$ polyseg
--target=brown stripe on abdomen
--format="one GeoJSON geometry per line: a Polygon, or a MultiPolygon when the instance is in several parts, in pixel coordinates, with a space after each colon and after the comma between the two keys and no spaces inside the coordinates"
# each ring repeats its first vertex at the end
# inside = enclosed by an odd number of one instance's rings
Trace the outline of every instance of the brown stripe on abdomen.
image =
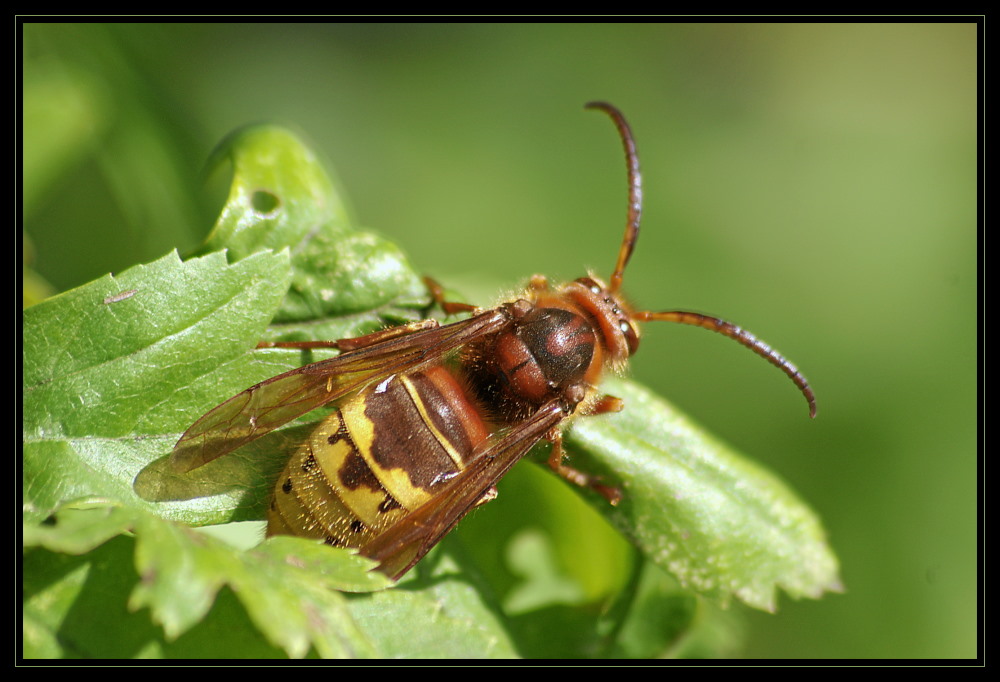
{"type": "MultiPolygon", "coordinates": [[[[365,394],[364,415],[373,430],[370,453],[376,472],[397,470],[405,473],[410,486],[427,492],[434,484],[459,471],[460,459],[458,463],[448,451],[456,446],[438,433],[431,415],[433,410],[441,409],[440,394],[431,389],[422,377],[417,373],[407,377],[418,394],[413,396],[402,378],[394,377],[380,385],[378,389],[365,394]]],[[[392,487],[383,474],[380,480],[392,487]]],[[[461,447],[469,449],[465,442],[461,447]]],[[[353,422],[348,425],[353,431],[353,422]]]]}

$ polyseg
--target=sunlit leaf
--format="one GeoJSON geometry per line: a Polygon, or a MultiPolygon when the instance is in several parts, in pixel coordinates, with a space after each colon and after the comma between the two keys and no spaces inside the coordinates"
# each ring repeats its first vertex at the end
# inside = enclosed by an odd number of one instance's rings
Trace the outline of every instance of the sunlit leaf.
{"type": "Polygon", "coordinates": [[[817,516],[777,477],[718,441],[664,400],[630,381],[609,380],[605,388],[626,402],[622,413],[578,421],[569,441],[601,463],[623,487],[622,504],[605,511],[613,523],[624,531],[649,559],[677,578],[684,587],[727,603],[733,596],[756,608],[774,611],[779,586],[794,597],[820,597],[826,590],[840,591],[837,562],[817,516]]]}

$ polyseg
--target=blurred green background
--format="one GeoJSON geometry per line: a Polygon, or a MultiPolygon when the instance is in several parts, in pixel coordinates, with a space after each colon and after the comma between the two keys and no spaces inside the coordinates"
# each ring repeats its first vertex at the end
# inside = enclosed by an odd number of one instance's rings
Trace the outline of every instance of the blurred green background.
{"type": "Polygon", "coordinates": [[[754,657],[976,657],[978,583],[977,432],[977,114],[977,27],[973,24],[701,24],[391,25],[258,24],[24,25],[24,178],[26,297],[63,290],[202,241],[222,200],[224,184],[203,182],[202,164],[224,135],[249,122],[277,122],[299,131],[331,162],[360,224],[381,231],[407,250],[415,266],[482,304],[538,271],[558,279],[611,270],[625,219],[625,170],[619,141],[607,117],[581,109],[587,100],[606,99],[624,110],[636,133],[645,179],[644,231],[626,277],[626,287],[640,308],[689,308],[725,317],[754,331],[802,367],[818,394],[820,416],[812,422],[796,389],[775,370],[724,338],[677,325],[649,326],[631,372],[728,442],[783,476],[822,516],[841,561],[846,593],[804,603],[783,599],[777,615],[745,611],[750,639],[744,654],[754,657]]]}

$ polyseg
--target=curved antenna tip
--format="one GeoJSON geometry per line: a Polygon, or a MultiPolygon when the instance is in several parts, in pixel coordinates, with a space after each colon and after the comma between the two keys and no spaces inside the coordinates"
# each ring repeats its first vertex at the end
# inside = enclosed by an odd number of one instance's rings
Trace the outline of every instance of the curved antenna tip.
{"type": "Polygon", "coordinates": [[[614,293],[620,291],[624,270],[630,259],[638,238],[642,207],[642,181],[635,141],[630,126],[619,109],[609,103],[602,101],[592,101],[585,104],[585,109],[599,109],[611,117],[620,135],[625,153],[628,176],[628,210],[625,230],[614,269],[609,281],[609,292],[614,293]]]}

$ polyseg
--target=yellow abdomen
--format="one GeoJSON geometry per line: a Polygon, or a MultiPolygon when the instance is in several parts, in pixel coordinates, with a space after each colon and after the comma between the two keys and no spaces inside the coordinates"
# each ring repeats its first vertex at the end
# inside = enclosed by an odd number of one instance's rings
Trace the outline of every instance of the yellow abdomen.
{"type": "Polygon", "coordinates": [[[339,409],[325,418],[291,458],[276,483],[268,515],[267,535],[284,534],[318,538],[334,546],[360,547],[413,510],[433,500],[436,487],[464,469],[478,447],[489,435],[489,430],[463,384],[445,367],[437,366],[423,371],[392,376],[367,388],[339,405],[339,409]]]}

